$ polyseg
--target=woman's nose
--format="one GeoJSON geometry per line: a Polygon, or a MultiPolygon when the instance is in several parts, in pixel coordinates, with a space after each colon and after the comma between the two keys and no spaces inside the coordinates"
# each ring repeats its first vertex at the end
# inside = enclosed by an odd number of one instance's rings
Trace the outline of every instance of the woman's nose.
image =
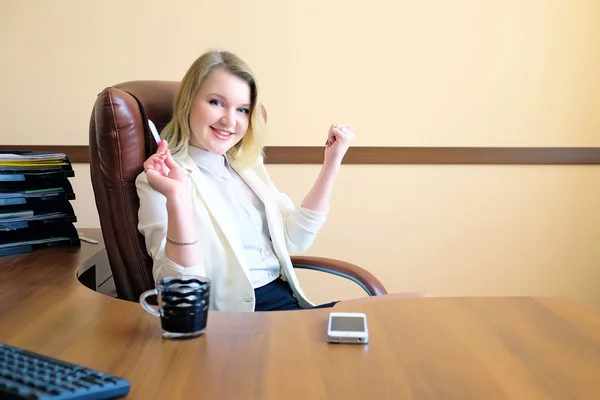
{"type": "Polygon", "coordinates": [[[233,112],[226,112],[222,117],[220,122],[225,126],[228,128],[231,128],[235,127],[236,123],[235,116],[233,112]]]}

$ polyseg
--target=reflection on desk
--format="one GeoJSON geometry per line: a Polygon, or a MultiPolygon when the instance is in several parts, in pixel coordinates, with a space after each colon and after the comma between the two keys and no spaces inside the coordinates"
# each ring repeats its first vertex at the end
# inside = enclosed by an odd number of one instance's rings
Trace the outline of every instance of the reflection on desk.
{"type": "MultiPolygon", "coordinates": [[[[133,384],[128,398],[145,399],[207,398],[211,399],[507,399],[600,398],[600,316],[564,298],[443,298],[397,299],[391,296],[365,302],[341,302],[335,310],[365,312],[369,319],[370,342],[367,346],[326,344],[327,309],[263,313],[233,313],[211,312],[206,335],[189,341],[167,341],[161,338],[159,320],[143,311],[139,304],[123,301],[94,292],[81,284],[76,277],[77,268],[86,268],[103,249],[102,244],[83,243],[81,248],[56,248],[0,258],[0,342],[23,348],[123,377],[133,384]]],[[[99,233],[91,230],[85,235],[99,239],[99,233]]]]}

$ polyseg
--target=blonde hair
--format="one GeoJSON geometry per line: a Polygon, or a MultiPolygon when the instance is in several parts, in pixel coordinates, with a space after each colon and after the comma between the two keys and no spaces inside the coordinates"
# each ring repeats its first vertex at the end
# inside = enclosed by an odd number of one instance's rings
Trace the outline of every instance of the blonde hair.
{"type": "Polygon", "coordinates": [[[200,56],[190,67],[186,73],[178,89],[174,102],[172,119],[161,132],[161,137],[168,141],[170,150],[174,157],[180,156],[188,153],[188,143],[192,135],[189,119],[191,108],[196,95],[203,81],[213,72],[220,69],[228,72],[247,82],[250,88],[251,98],[248,130],[240,142],[231,148],[227,153],[232,164],[239,168],[244,168],[255,162],[258,157],[262,155],[264,144],[264,135],[265,116],[264,107],[259,103],[258,88],[254,75],[246,63],[233,53],[226,51],[208,51],[200,56]]]}

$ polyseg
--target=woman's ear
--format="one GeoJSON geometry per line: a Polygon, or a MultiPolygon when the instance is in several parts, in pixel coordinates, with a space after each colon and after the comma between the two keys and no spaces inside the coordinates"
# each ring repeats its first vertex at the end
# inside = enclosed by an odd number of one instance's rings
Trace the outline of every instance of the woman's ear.
{"type": "Polygon", "coordinates": [[[266,109],[263,104],[260,104],[261,111],[263,119],[264,119],[265,123],[267,122],[267,113],[266,109]]]}

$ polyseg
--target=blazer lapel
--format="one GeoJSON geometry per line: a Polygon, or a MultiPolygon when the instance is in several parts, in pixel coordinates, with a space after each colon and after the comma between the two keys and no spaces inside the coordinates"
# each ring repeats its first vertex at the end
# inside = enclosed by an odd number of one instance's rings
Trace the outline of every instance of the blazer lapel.
{"type": "Polygon", "coordinates": [[[286,245],[285,232],[281,212],[277,200],[268,186],[253,169],[249,168],[242,171],[237,172],[264,204],[267,221],[275,253],[277,254],[281,264],[281,270],[286,280],[291,281],[293,286],[298,293],[300,299],[309,306],[315,306],[306,297],[300,288],[286,245]]]}
{"type": "Polygon", "coordinates": [[[255,171],[250,168],[248,168],[237,172],[248,185],[252,189],[259,199],[263,202],[264,206],[270,233],[272,237],[273,244],[276,245],[276,242],[281,242],[284,238],[281,223],[279,223],[279,219],[280,219],[278,207],[275,200],[271,194],[268,187],[263,180],[259,177],[255,171]]]}
{"type": "Polygon", "coordinates": [[[243,170],[235,170],[240,176],[248,185],[255,193],[260,200],[266,205],[267,202],[271,200],[271,199],[267,192],[268,190],[265,184],[251,168],[247,168],[243,170]]]}
{"type": "Polygon", "coordinates": [[[221,240],[228,242],[231,251],[234,253],[245,272],[249,277],[249,271],[243,252],[243,247],[237,227],[229,212],[217,194],[210,190],[201,190],[201,188],[209,187],[210,183],[206,177],[202,174],[197,166],[189,155],[184,158],[179,160],[181,166],[189,172],[192,181],[195,186],[197,195],[205,203],[208,213],[210,214],[217,226],[217,231],[221,229],[221,240]]]}

